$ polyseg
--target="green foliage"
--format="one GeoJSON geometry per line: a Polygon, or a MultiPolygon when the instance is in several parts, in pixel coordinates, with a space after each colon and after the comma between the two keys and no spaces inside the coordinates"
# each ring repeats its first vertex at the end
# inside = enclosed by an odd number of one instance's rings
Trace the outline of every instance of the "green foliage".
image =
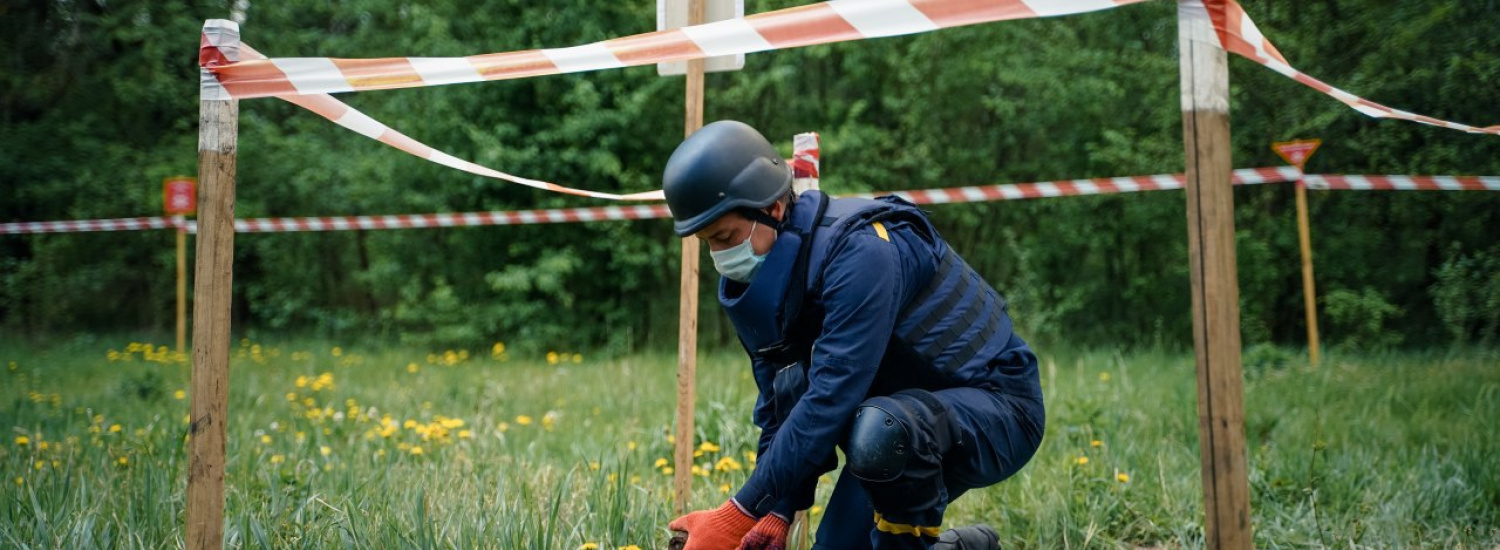
{"type": "Polygon", "coordinates": [[[1430,288],[1437,312],[1456,344],[1476,342],[1487,346],[1500,332],[1500,246],[1472,254],[1464,254],[1457,245],[1450,251],[1448,260],[1435,270],[1434,275],[1437,281],[1430,288]]]}
{"type": "Polygon", "coordinates": [[[1323,298],[1325,311],[1330,321],[1328,334],[1337,345],[1347,350],[1371,349],[1382,350],[1400,344],[1405,335],[1398,327],[1389,327],[1388,323],[1402,317],[1403,309],[1389,302],[1381,292],[1371,287],[1366,287],[1360,291],[1345,289],[1334,289],[1323,298]]]}
{"type": "MultiPolygon", "coordinates": [[[[743,71],[707,76],[707,119],[736,118],[754,124],[789,154],[789,136],[812,129],[823,134],[824,189],[840,193],[1182,171],[1175,12],[1171,2],[1149,2],[1093,14],[972,26],[925,34],[754,54],[743,71]]],[[[472,348],[503,339],[519,349],[635,350],[675,344],[679,247],[663,220],[389,231],[238,235],[234,325],[244,334],[293,332],[472,348]]],[[[225,2],[19,2],[0,7],[0,182],[0,221],[135,217],[158,213],[162,177],[195,173],[196,40],[202,20],[225,16],[225,2]]],[[[938,228],[1010,301],[1025,335],[1044,342],[1184,346],[1191,341],[1184,203],[1176,192],[932,207],[938,228]]],[[[639,67],[585,74],[344,95],[352,106],[446,152],[516,174],[608,192],[656,189],[664,160],[681,138],[682,81],[639,67]]],[[[1492,92],[1500,81],[1500,12],[1492,2],[1441,1],[1398,6],[1364,0],[1314,3],[1249,3],[1249,13],[1294,65],[1334,85],[1394,107],[1480,125],[1495,124],[1492,92]]],[[[1500,193],[1312,193],[1310,200],[1319,289],[1373,289],[1401,311],[1401,345],[1418,346],[1494,337],[1493,323],[1461,306],[1496,269],[1480,260],[1447,269],[1451,249],[1487,251],[1500,220],[1500,193]]],[[[590,206],[599,204],[462,173],[397,152],[276,99],[242,101],[236,214],[240,216],[366,215],[590,206]]],[[[652,30],[651,3],[325,1],[248,2],[243,39],[270,56],[452,56],[571,45],[652,30]]],[[[0,236],[0,328],[42,335],[79,330],[169,331],[173,325],[172,235],[168,232],[0,236]]],[[[1409,123],[1371,119],[1260,66],[1238,58],[1231,62],[1235,166],[1278,165],[1269,142],[1296,137],[1324,138],[1310,172],[1500,175],[1500,140],[1409,123]]],[[[1237,189],[1236,223],[1245,342],[1300,345],[1304,338],[1295,219],[1288,185],[1237,189]]],[[[734,346],[734,338],[713,300],[713,275],[708,275],[700,297],[704,343],[734,346]]],[[[803,2],[778,0],[749,7],[761,12],[803,2]]]]}

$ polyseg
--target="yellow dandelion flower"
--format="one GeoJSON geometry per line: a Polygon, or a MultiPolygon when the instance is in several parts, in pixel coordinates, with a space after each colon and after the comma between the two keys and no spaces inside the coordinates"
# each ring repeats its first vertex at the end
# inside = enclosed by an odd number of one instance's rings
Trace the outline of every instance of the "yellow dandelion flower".
{"type": "Polygon", "coordinates": [[[19,476],[18,475],[15,479],[15,481],[16,485],[20,486],[24,485],[25,481],[23,477],[19,476]]]}
{"type": "Polygon", "coordinates": [[[29,445],[30,441],[29,437],[23,435],[15,437],[15,444],[19,446],[24,446],[29,445]]]}
{"type": "Polygon", "coordinates": [[[260,436],[260,443],[269,445],[272,441],[271,436],[264,434],[260,436]]]}
{"type": "Polygon", "coordinates": [[[675,471],[673,467],[667,466],[660,469],[661,473],[665,475],[673,475],[675,471]]]}
{"type": "Polygon", "coordinates": [[[111,433],[117,433],[121,432],[123,428],[118,424],[114,424],[110,426],[108,431],[111,433]]]}
{"type": "Polygon", "coordinates": [[[331,448],[328,446],[320,446],[319,452],[323,456],[327,456],[331,455],[331,448]]]}
{"type": "Polygon", "coordinates": [[[726,456],[719,459],[719,461],[714,465],[714,470],[723,472],[730,471],[738,471],[743,468],[741,463],[731,457],[726,456]]]}
{"type": "Polygon", "coordinates": [[[129,464],[129,461],[127,456],[120,456],[118,459],[118,464],[122,466],[125,466],[129,464]]]}
{"type": "Polygon", "coordinates": [[[1102,441],[1098,440],[1093,440],[1090,442],[1090,446],[1094,448],[1098,448],[1102,447],[1102,441]]]}
{"type": "Polygon", "coordinates": [[[38,449],[43,451],[48,450],[50,446],[49,442],[45,441],[41,441],[39,440],[37,445],[38,449]]]}
{"type": "Polygon", "coordinates": [[[285,458],[282,454],[275,454],[270,457],[269,462],[272,464],[279,464],[284,462],[285,458]]]}
{"type": "Polygon", "coordinates": [[[610,473],[607,477],[607,482],[613,484],[618,480],[618,473],[610,473]]]}
{"type": "Polygon", "coordinates": [[[636,449],[638,445],[635,441],[628,441],[627,444],[627,450],[632,451],[636,449]]]}
{"type": "Polygon", "coordinates": [[[1111,377],[1110,373],[1106,371],[1099,374],[1099,378],[1100,382],[1106,382],[1110,381],[1111,377]]]}
{"type": "Polygon", "coordinates": [[[589,464],[589,468],[590,470],[594,470],[596,471],[600,469],[600,463],[596,461],[591,461],[589,464]]]}
{"type": "Polygon", "coordinates": [[[492,347],[492,356],[498,357],[505,352],[505,344],[502,342],[496,342],[492,347]]]}
{"type": "Polygon", "coordinates": [[[1116,474],[1117,481],[1121,483],[1128,483],[1130,480],[1129,474],[1122,472],[1116,474]]]}
{"type": "MultiPolygon", "coordinates": [[[[592,542],[587,542],[580,546],[578,550],[599,550],[599,544],[592,542]]],[[[497,348],[499,345],[497,343],[497,348]]]]}
{"type": "Polygon", "coordinates": [[[632,475],[629,480],[629,483],[634,484],[639,484],[641,479],[639,475],[632,475]]]}
{"type": "Polygon", "coordinates": [[[36,460],[34,463],[34,469],[39,470],[43,469],[46,464],[46,462],[42,460],[36,460]]]}
{"type": "Polygon", "coordinates": [[[420,446],[415,446],[410,449],[410,454],[415,455],[420,455],[424,454],[423,448],[420,446]]]}
{"type": "Polygon", "coordinates": [[[582,355],[579,353],[574,353],[571,358],[573,363],[577,364],[581,363],[582,359],[582,355]]]}
{"type": "Polygon", "coordinates": [[[378,457],[382,457],[386,456],[387,453],[385,449],[378,449],[376,453],[377,458],[378,457]]]}
{"type": "Polygon", "coordinates": [[[726,494],[730,492],[731,488],[730,484],[725,483],[720,485],[719,489],[722,494],[726,494]]]}
{"type": "Polygon", "coordinates": [[[415,373],[419,372],[420,368],[419,368],[418,364],[413,362],[414,363],[409,363],[406,367],[407,373],[415,373]]]}
{"type": "Polygon", "coordinates": [[[559,354],[554,351],[549,351],[546,356],[547,363],[550,365],[556,365],[559,361],[559,354]]]}
{"type": "Polygon", "coordinates": [[[1076,464],[1080,465],[1084,465],[1088,464],[1089,460],[1088,456],[1080,456],[1076,458],[1076,464]]]}
{"type": "Polygon", "coordinates": [[[721,450],[719,446],[709,441],[705,441],[701,443],[698,449],[705,452],[717,452],[721,450]]]}
{"type": "Polygon", "coordinates": [[[501,421],[497,426],[498,430],[503,433],[509,430],[509,423],[501,421]]]}
{"type": "Polygon", "coordinates": [[[175,391],[173,395],[175,399],[180,400],[184,400],[186,396],[185,390],[180,389],[175,391]]]}
{"type": "Polygon", "coordinates": [[[307,386],[309,382],[308,376],[304,375],[300,375],[294,380],[294,385],[299,388],[303,388],[307,386]]]}
{"type": "Polygon", "coordinates": [[[617,550],[642,550],[639,546],[632,544],[633,545],[622,546],[617,548],[617,550]]]}
{"type": "Polygon", "coordinates": [[[470,439],[472,436],[470,430],[460,430],[458,433],[458,437],[461,439],[470,439]]]}
{"type": "Polygon", "coordinates": [[[666,458],[662,457],[663,458],[658,458],[655,462],[653,467],[660,468],[668,465],[670,461],[666,458]]]}
{"type": "Polygon", "coordinates": [[[515,418],[515,422],[519,425],[525,426],[533,424],[533,418],[527,415],[519,415],[515,418]]]}
{"type": "Polygon", "coordinates": [[[343,355],[343,351],[341,347],[336,347],[331,348],[331,354],[335,357],[339,357],[343,355]]]}

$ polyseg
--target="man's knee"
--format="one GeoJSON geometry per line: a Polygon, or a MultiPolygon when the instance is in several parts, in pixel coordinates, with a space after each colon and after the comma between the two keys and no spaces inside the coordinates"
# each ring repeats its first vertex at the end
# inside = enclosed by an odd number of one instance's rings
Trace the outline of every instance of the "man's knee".
{"type": "Polygon", "coordinates": [[[951,446],[951,425],[945,408],[931,393],[921,390],[907,390],[891,395],[867,399],[856,411],[845,448],[848,469],[852,475],[864,481],[881,483],[895,480],[915,464],[926,469],[936,466],[944,452],[951,446]]]}

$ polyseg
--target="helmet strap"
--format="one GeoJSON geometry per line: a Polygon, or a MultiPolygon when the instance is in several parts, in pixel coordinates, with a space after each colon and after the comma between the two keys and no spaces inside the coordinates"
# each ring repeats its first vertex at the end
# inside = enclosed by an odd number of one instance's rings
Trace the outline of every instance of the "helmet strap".
{"type": "Polygon", "coordinates": [[[744,208],[740,210],[743,216],[779,231],[783,222],[776,219],[760,209],[744,208]]]}

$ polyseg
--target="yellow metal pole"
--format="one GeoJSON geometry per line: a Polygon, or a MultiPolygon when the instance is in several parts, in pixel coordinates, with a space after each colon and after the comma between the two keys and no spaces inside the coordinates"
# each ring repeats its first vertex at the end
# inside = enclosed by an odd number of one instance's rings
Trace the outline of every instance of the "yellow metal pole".
{"type": "Polygon", "coordinates": [[[1312,366],[1317,367],[1320,359],[1313,260],[1310,239],[1310,225],[1305,184],[1300,177],[1296,183],[1296,205],[1298,221],[1305,309],[1310,360],[1312,366]]]}

